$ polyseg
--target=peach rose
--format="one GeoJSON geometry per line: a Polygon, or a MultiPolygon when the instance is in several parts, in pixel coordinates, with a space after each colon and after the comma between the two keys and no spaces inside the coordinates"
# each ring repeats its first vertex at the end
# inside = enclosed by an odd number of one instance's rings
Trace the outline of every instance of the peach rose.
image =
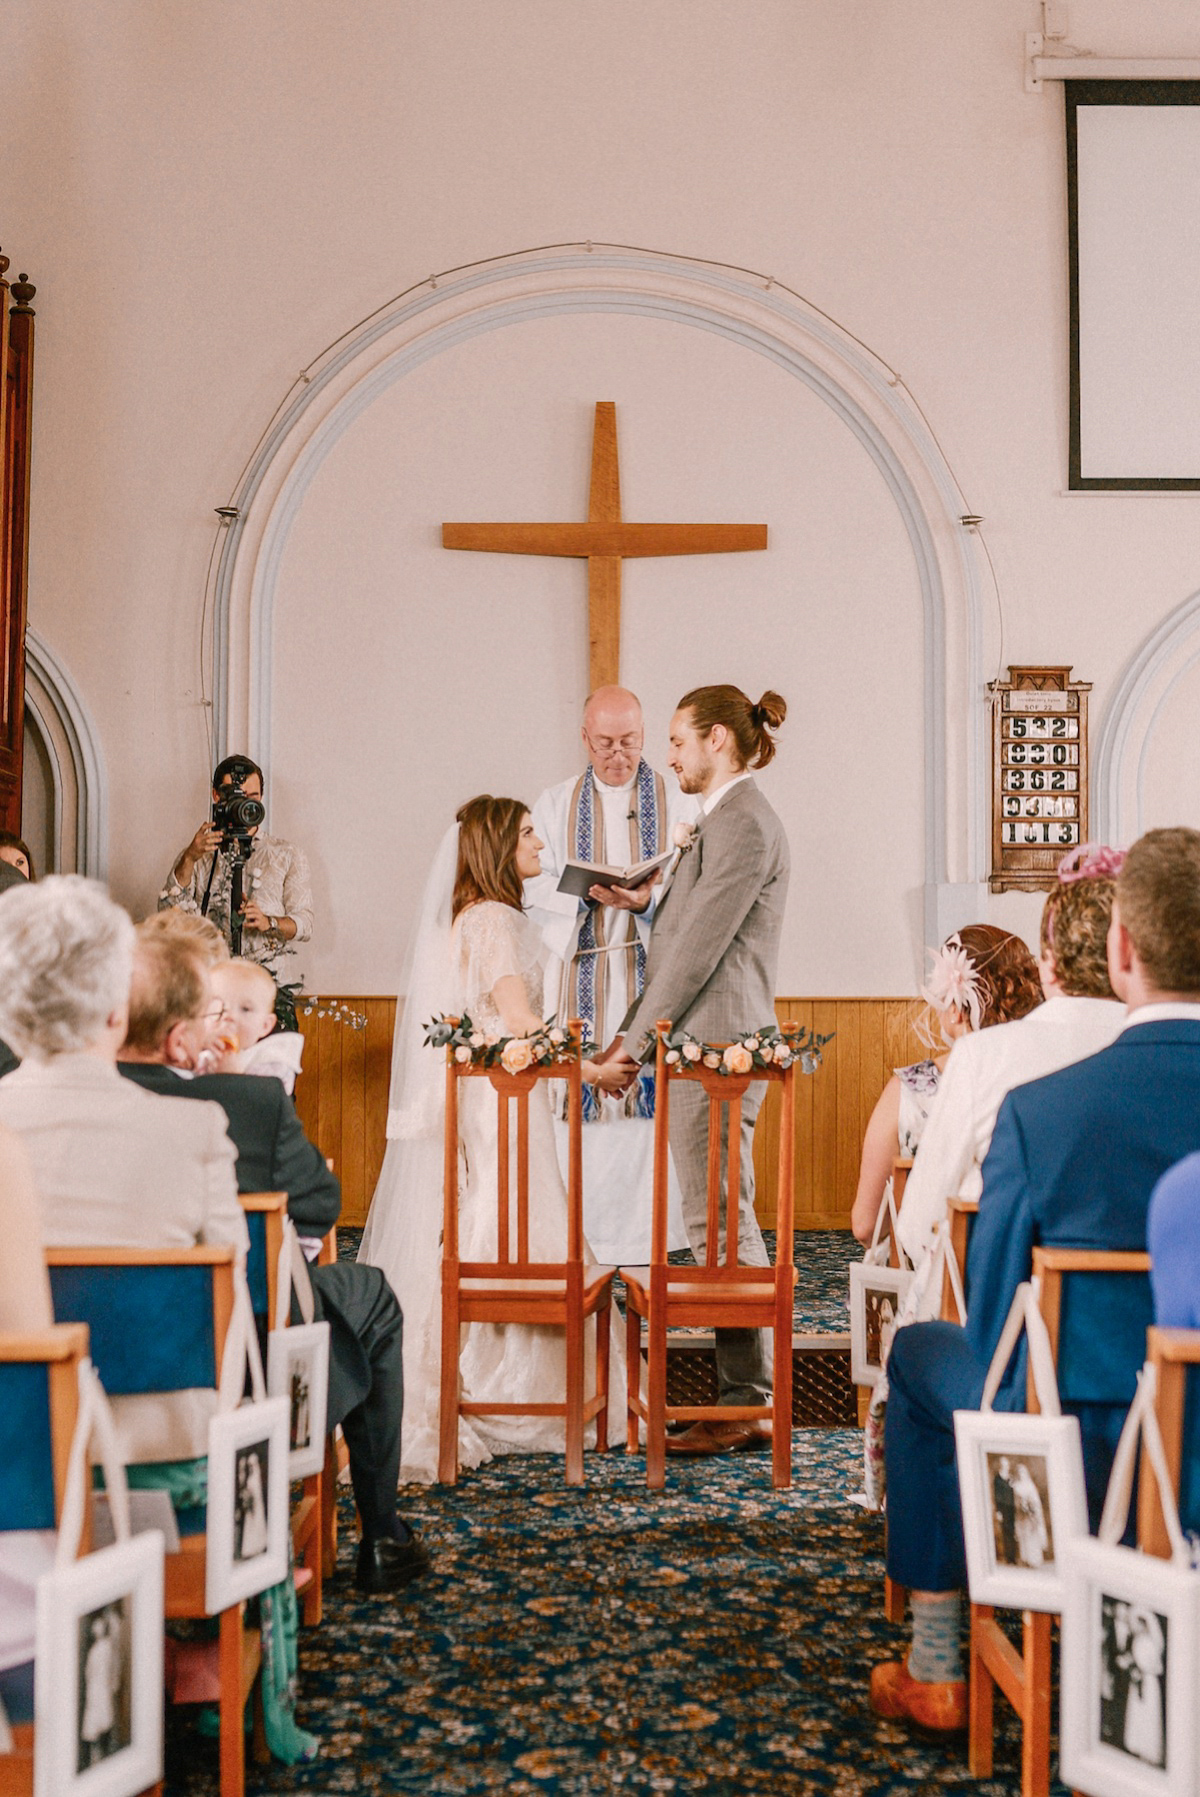
{"type": "Polygon", "coordinates": [[[531,1066],[533,1059],[532,1047],[527,1038],[512,1038],[505,1045],[501,1054],[502,1065],[511,1074],[521,1073],[531,1066]]]}
{"type": "Polygon", "coordinates": [[[717,1053],[713,1052],[703,1056],[703,1063],[706,1068],[713,1069],[717,1069],[721,1064],[721,1058],[717,1053]]]}
{"type": "Polygon", "coordinates": [[[786,1064],[791,1057],[792,1051],[790,1045],[785,1041],[776,1044],[772,1051],[772,1057],[776,1064],[786,1064]]]}
{"type": "Polygon", "coordinates": [[[753,1066],[752,1054],[740,1043],[735,1043],[726,1048],[722,1057],[725,1066],[733,1074],[744,1074],[750,1072],[753,1066]]]}
{"type": "Polygon", "coordinates": [[[685,1061],[694,1064],[700,1060],[702,1052],[700,1045],[694,1042],[687,1042],[682,1049],[682,1055],[685,1061]]]}

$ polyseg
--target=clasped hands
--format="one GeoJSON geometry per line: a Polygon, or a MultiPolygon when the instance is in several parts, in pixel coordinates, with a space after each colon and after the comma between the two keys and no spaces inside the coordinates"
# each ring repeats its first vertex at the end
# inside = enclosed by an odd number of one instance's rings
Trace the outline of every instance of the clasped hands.
{"type": "Polygon", "coordinates": [[[615,1096],[625,1093],[637,1077],[640,1070],[639,1064],[625,1053],[622,1039],[617,1038],[604,1053],[598,1061],[585,1063],[584,1076],[586,1080],[600,1090],[615,1096]]]}

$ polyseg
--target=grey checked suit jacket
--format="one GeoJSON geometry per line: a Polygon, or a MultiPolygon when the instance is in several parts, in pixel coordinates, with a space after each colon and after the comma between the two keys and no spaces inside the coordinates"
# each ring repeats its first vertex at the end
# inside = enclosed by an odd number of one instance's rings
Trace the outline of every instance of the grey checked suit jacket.
{"type": "Polygon", "coordinates": [[[779,945],[790,871],[789,847],[780,819],[751,778],[733,786],[700,823],[693,845],[683,854],[654,919],[643,995],[624,1020],[625,1049],[635,1059],[644,1060],[654,1053],[656,1020],[666,1018],[705,1041],[727,1040],[735,1033],[773,1023],[779,945]]]}

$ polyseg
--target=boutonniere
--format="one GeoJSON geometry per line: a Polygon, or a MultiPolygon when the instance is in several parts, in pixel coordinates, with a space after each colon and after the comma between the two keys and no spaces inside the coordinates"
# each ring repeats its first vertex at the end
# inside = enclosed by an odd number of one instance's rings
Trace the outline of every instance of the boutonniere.
{"type": "Polygon", "coordinates": [[[674,827],[673,836],[673,843],[675,847],[682,855],[692,848],[699,833],[697,824],[693,822],[680,822],[674,827]]]}

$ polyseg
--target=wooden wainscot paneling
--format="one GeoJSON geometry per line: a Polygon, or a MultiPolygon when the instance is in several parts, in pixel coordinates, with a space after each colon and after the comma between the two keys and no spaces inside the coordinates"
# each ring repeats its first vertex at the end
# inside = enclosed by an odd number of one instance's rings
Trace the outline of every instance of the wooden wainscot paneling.
{"type": "MultiPolygon", "coordinates": [[[[797,1079],[796,1222],[799,1229],[847,1228],[857,1182],[861,1144],[870,1112],[892,1071],[926,1054],[913,1026],[919,1001],[902,998],[824,998],[784,997],[777,1000],[777,1017],[832,1037],[817,1073],[797,1079]]],[[[333,1163],[343,1187],[343,1222],[354,1227],[363,1223],[383,1160],[393,1032],[397,1006],[394,997],[340,996],[318,1000],[325,1017],[299,1015],[305,1043],[304,1068],[296,1089],[297,1109],[307,1131],[333,1163]],[[354,1030],[335,1016],[339,1007],[367,1016],[366,1030],[354,1030]]],[[[775,1169],[778,1150],[779,1091],[772,1086],[760,1114],[755,1143],[759,1219],[772,1227],[775,1215],[775,1169]]]]}
{"type": "Polygon", "coordinates": [[[353,1227],[363,1224],[383,1160],[393,1039],[397,1002],[393,997],[351,995],[316,1001],[326,1016],[304,1015],[303,1001],[298,1008],[300,1029],[305,1043],[302,1072],[296,1087],[296,1107],[307,1133],[330,1160],[343,1186],[342,1222],[353,1227]],[[341,1007],[366,1018],[366,1029],[355,1029],[336,1016],[341,1007]]]}

